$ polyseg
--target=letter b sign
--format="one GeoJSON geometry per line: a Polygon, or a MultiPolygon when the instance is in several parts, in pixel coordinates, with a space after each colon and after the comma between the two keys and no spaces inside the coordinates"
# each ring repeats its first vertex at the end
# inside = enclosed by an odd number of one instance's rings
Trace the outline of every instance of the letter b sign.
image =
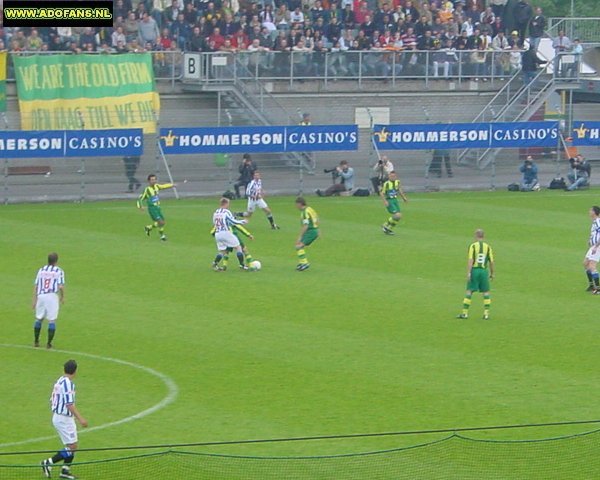
{"type": "Polygon", "coordinates": [[[199,80],[201,77],[201,55],[196,53],[185,53],[184,56],[184,73],[183,75],[185,79],[194,79],[199,80]]]}

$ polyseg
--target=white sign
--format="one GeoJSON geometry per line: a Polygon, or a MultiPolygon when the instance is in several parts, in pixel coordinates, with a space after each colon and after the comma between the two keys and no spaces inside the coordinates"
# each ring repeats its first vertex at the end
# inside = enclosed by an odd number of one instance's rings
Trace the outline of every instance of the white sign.
{"type": "Polygon", "coordinates": [[[184,65],[183,78],[186,79],[200,80],[201,76],[201,55],[197,53],[184,53],[184,65]]]}

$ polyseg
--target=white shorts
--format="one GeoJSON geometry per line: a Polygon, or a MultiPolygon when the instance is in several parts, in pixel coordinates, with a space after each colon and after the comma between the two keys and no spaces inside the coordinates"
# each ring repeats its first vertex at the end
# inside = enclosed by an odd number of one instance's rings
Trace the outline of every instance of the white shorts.
{"type": "Polygon", "coordinates": [[[239,240],[232,232],[228,231],[223,231],[215,233],[215,238],[218,250],[223,251],[229,248],[235,248],[240,246],[239,240]]]}
{"type": "Polygon", "coordinates": [[[597,248],[595,253],[592,253],[593,248],[591,247],[590,247],[587,252],[585,257],[587,260],[591,260],[595,262],[600,262],[600,247],[597,248]]]}
{"type": "Polygon", "coordinates": [[[257,200],[248,199],[247,210],[249,212],[254,212],[257,207],[261,209],[269,208],[267,204],[263,198],[260,198],[257,200]]]}
{"type": "Polygon", "coordinates": [[[64,415],[54,414],[52,420],[52,422],[56,430],[60,437],[63,444],[66,445],[77,443],[78,439],[75,419],[76,418],[64,415]]]}
{"type": "Polygon", "coordinates": [[[49,321],[54,321],[57,319],[59,310],[59,298],[57,294],[53,293],[47,293],[38,295],[36,304],[35,313],[36,319],[41,320],[46,319],[49,321]]]}

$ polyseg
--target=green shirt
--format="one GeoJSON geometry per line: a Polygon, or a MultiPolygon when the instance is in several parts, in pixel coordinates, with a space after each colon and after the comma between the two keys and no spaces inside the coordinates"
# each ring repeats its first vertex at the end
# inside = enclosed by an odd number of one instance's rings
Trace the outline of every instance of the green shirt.
{"type": "Polygon", "coordinates": [[[316,212],[313,208],[306,206],[301,212],[301,221],[302,225],[307,225],[307,230],[313,230],[318,228],[319,224],[318,216],[316,212]]]}
{"type": "Polygon", "coordinates": [[[399,197],[401,186],[400,181],[398,180],[390,181],[392,180],[388,180],[383,183],[381,190],[382,195],[387,199],[395,199],[399,197]]]}
{"type": "Polygon", "coordinates": [[[493,253],[492,249],[488,243],[481,241],[477,241],[472,243],[469,247],[468,252],[468,259],[472,259],[473,263],[472,268],[476,268],[483,269],[488,268],[489,263],[494,261],[493,253]]]}
{"type": "Polygon", "coordinates": [[[166,184],[156,184],[153,186],[148,185],[144,190],[142,194],[138,197],[137,204],[138,208],[141,207],[142,203],[145,203],[147,207],[160,206],[159,190],[165,189],[173,187],[174,184],[168,183],[166,184]]]}

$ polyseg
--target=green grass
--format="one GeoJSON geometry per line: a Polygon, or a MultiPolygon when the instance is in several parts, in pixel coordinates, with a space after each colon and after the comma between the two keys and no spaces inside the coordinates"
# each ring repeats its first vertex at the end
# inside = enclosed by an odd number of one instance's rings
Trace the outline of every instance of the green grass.
{"type": "MultiPolygon", "coordinates": [[[[55,348],[114,358],[157,370],[173,379],[179,389],[175,402],[145,418],[80,435],[80,447],[178,443],[583,420],[597,417],[600,392],[598,299],[584,292],[587,283],[581,266],[589,231],[588,208],[598,202],[596,190],[570,195],[554,192],[515,194],[500,192],[414,194],[403,207],[404,217],[395,237],[384,236],[379,227],[387,215],[378,198],[309,198],[322,220],[322,238],[307,250],[312,266],[308,272],[296,272],[294,245],[299,229],[299,215],[291,198],[268,199],[281,230],[271,231],[261,211],[255,214],[249,226],[256,239],[248,244],[254,256],[263,262],[262,272],[212,272],[209,267],[216,250],[208,229],[216,200],[164,200],[169,241],[165,244],[142,234],[147,218],[130,203],[8,205],[0,208],[2,263],[2,344],[28,346],[32,339],[31,283],[49,251],[57,250],[67,279],[66,300],[59,317],[55,348]],[[482,296],[475,294],[470,320],[461,322],[453,317],[460,311],[465,285],[466,249],[476,228],[483,227],[496,255],[497,277],[493,283],[492,321],[481,321],[482,296]]],[[[1,444],[46,436],[50,439],[1,450],[57,448],[46,400],[66,358],[73,355],[81,364],[77,380],[79,408],[93,427],[128,417],[159,402],[168,392],[163,382],[145,371],[100,359],[30,348],[1,347],[2,407],[8,414],[0,417],[1,444]]],[[[312,455],[354,452],[421,443],[413,437],[221,447],[210,452],[261,455],[312,455]]],[[[567,429],[478,433],[479,438],[528,438],[583,431],[592,427],[581,426],[567,429]]]]}

